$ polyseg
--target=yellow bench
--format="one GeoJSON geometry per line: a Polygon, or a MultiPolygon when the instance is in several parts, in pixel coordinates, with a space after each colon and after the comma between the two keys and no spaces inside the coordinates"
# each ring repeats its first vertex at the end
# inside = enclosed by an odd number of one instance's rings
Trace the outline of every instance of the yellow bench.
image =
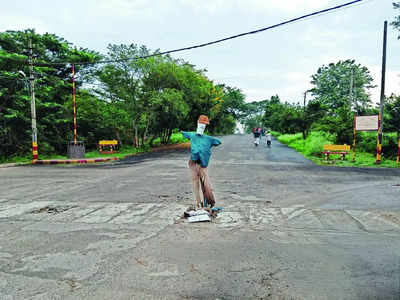
{"type": "Polygon", "coordinates": [[[325,156],[325,160],[328,161],[329,159],[329,155],[332,154],[337,154],[341,155],[341,160],[344,160],[345,156],[350,150],[350,146],[348,145],[336,145],[328,144],[323,146],[323,152],[322,152],[325,156]]]}
{"type": "Polygon", "coordinates": [[[99,149],[100,153],[112,153],[116,152],[116,148],[118,144],[118,141],[116,140],[103,140],[99,141],[99,149]]]}

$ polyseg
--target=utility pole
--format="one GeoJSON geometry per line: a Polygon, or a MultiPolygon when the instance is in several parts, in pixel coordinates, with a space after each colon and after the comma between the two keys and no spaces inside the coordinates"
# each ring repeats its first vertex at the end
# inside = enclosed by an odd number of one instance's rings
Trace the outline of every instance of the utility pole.
{"type": "Polygon", "coordinates": [[[384,103],[385,93],[385,84],[386,62],[386,57],[387,35],[387,21],[385,21],[384,24],[383,48],[382,61],[382,67],[381,84],[380,105],[380,109],[378,121],[378,136],[377,147],[376,164],[381,164],[382,144],[383,120],[384,103]]]}
{"type": "Polygon", "coordinates": [[[73,127],[74,125],[73,137],[74,145],[77,145],[77,122],[76,111],[76,107],[75,88],[75,68],[73,63],[72,65],[72,78],[73,96],[73,127]]]}
{"type": "Polygon", "coordinates": [[[37,134],[36,118],[35,97],[34,84],[33,63],[33,54],[32,41],[33,40],[29,39],[29,69],[30,73],[29,80],[30,84],[31,104],[32,135],[32,154],[33,160],[37,160],[38,158],[37,134]]]}
{"type": "MultiPolygon", "coordinates": [[[[353,81],[354,73],[354,69],[352,66],[350,76],[350,81],[349,98],[349,102],[350,112],[353,102],[353,81]]],[[[352,161],[355,162],[356,135],[356,130],[355,126],[356,118],[356,113],[354,113],[353,126],[353,157],[352,161]]]]}
{"type": "Polygon", "coordinates": [[[304,141],[306,138],[306,96],[308,91],[306,91],[304,92],[303,107],[303,133],[302,133],[304,141]]]}
{"type": "Polygon", "coordinates": [[[354,71],[353,67],[351,68],[350,83],[349,98],[349,100],[350,110],[353,103],[353,81],[354,71]]]}

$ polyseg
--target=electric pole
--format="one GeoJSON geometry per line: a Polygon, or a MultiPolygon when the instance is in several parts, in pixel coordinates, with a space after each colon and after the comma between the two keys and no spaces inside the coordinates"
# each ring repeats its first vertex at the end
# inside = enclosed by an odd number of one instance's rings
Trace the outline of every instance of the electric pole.
{"type": "Polygon", "coordinates": [[[305,91],[304,93],[303,108],[303,131],[302,133],[303,139],[306,139],[306,121],[307,123],[306,116],[306,100],[307,92],[309,91],[305,91]]]}
{"type": "Polygon", "coordinates": [[[33,40],[29,39],[29,66],[30,74],[29,79],[30,83],[31,105],[31,109],[32,131],[32,154],[33,160],[38,160],[37,136],[36,116],[35,99],[34,83],[33,64],[33,54],[32,41],[33,40]]]}
{"type": "Polygon", "coordinates": [[[381,85],[380,104],[380,108],[378,122],[378,134],[377,149],[376,162],[378,165],[381,161],[382,147],[382,143],[383,121],[384,102],[385,94],[385,84],[386,62],[386,57],[387,35],[387,21],[385,21],[384,24],[383,48],[382,61],[382,66],[381,85]]]}
{"type": "Polygon", "coordinates": [[[351,70],[350,79],[350,85],[349,96],[349,100],[350,110],[353,103],[353,82],[354,70],[352,66],[351,70]]]}

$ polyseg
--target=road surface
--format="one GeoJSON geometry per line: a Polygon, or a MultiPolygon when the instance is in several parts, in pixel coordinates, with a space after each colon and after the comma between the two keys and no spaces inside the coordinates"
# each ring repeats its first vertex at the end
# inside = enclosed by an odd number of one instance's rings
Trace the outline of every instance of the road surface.
{"type": "Polygon", "coordinates": [[[194,203],[187,164],[189,155],[187,151],[164,152],[138,156],[124,161],[98,165],[70,166],[26,166],[0,169],[0,299],[256,299],[400,299],[400,169],[337,168],[330,166],[317,166],[292,150],[274,140],[271,149],[265,148],[265,138],[259,147],[254,147],[250,135],[233,135],[220,138],[224,144],[214,149],[210,166],[210,174],[218,206],[225,208],[212,223],[186,223],[180,218],[186,208],[194,203]]]}

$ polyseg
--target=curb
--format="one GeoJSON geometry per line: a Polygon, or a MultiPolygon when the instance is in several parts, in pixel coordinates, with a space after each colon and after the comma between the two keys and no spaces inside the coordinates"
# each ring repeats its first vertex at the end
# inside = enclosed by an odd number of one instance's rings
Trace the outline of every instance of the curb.
{"type": "Polygon", "coordinates": [[[132,157],[134,156],[146,154],[146,153],[159,152],[170,150],[191,149],[190,148],[190,142],[185,142],[187,143],[176,144],[168,145],[152,148],[147,152],[143,152],[132,154],[125,155],[125,156],[120,159],[122,159],[132,157]]]}
{"type": "Polygon", "coordinates": [[[12,163],[0,164],[0,168],[16,167],[27,165],[31,164],[28,162],[24,162],[26,163],[12,163]]]}
{"type": "Polygon", "coordinates": [[[191,144],[189,143],[191,142],[187,142],[185,143],[175,144],[163,146],[158,147],[150,149],[150,152],[154,152],[168,150],[174,150],[185,149],[189,149],[191,144]]]}
{"type": "MultiPolygon", "coordinates": [[[[38,165],[44,165],[67,164],[80,164],[95,163],[113,161],[117,161],[125,158],[132,157],[137,155],[146,154],[146,151],[141,153],[129,154],[122,157],[123,158],[115,157],[98,158],[92,159],[69,159],[61,160],[63,159],[55,160],[34,160],[29,164],[38,165]]],[[[185,143],[177,144],[162,146],[150,149],[149,152],[157,152],[169,150],[188,149],[190,148],[190,141],[185,143]]],[[[15,166],[19,164],[8,164],[6,165],[15,166]]]]}
{"type": "Polygon", "coordinates": [[[85,159],[80,159],[60,160],[34,160],[30,163],[36,165],[43,165],[52,164],[50,165],[59,164],[80,164],[95,163],[100,162],[115,161],[120,159],[117,157],[109,157],[107,158],[85,159]]]}

